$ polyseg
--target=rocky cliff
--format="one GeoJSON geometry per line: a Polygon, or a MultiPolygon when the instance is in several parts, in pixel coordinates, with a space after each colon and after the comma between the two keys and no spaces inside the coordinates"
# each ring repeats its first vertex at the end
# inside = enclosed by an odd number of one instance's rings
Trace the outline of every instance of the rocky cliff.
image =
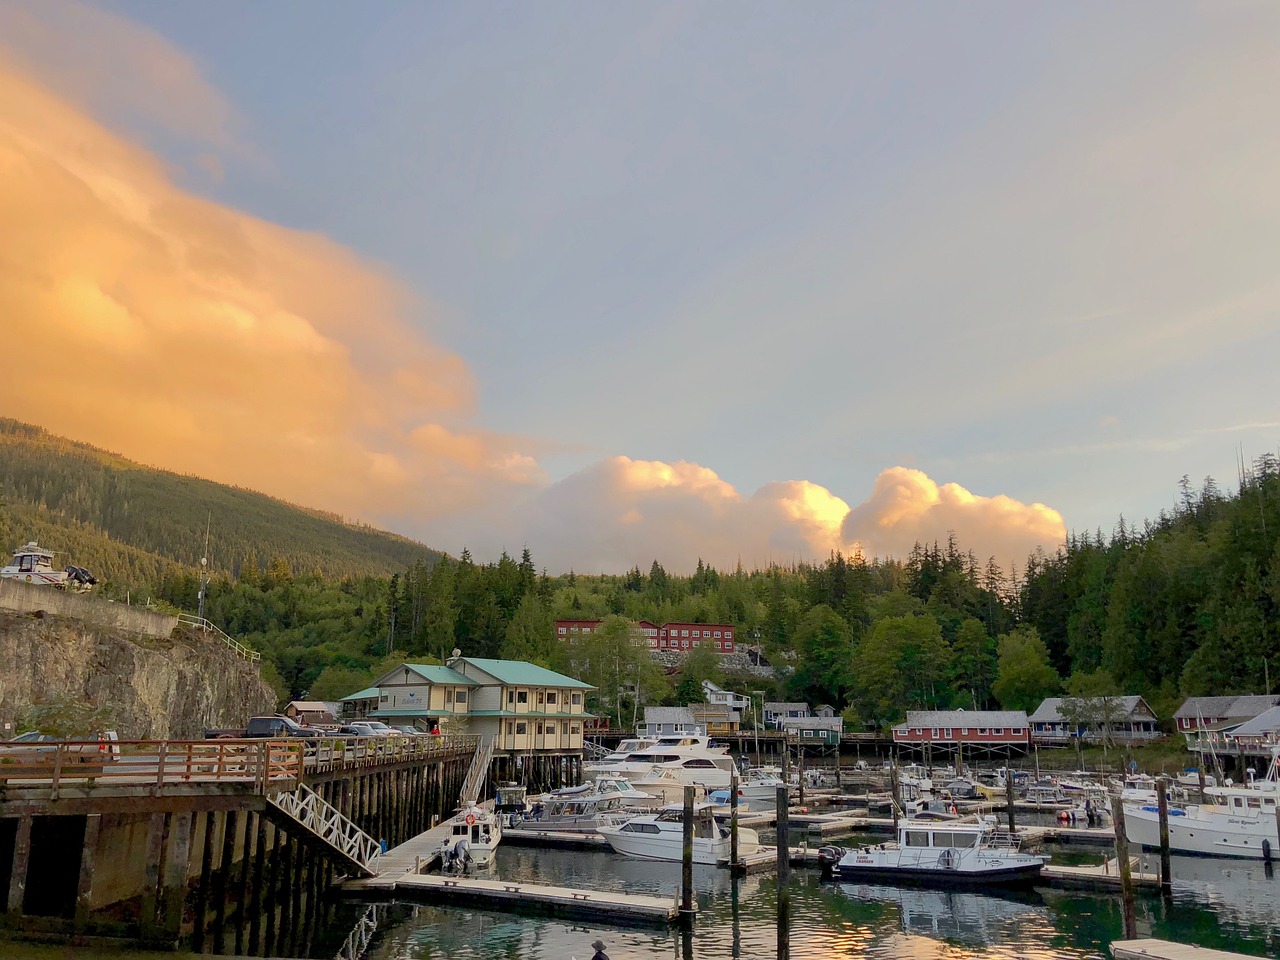
{"type": "Polygon", "coordinates": [[[199,738],[205,728],[238,726],[249,716],[275,712],[275,695],[249,664],[230,653],[219,641],[178,630],[169,638],[157,639],[109,625],[40,612],[23,613],[0,610],[0,722],[13,722],[30,704],[64,699],[111,705],[121,739],[199,738]]]}

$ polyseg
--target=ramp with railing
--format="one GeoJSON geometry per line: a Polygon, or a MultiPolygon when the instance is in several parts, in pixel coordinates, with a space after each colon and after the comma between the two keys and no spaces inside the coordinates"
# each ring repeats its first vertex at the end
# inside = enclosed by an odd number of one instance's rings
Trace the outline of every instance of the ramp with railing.
{"type": "Polygon", "coordinates": [[[287,817],[290,825],[295,825],[305,830],[308,836],[323,844],[327,851],[344,866],[349,874],[363,876],[376,876],[381,845],[312,789],[300,784],[294,792],[279,792],[267,795],[268,807],[287,817]]]}
{"type": "Polygon", "coordinates": [[[460,805],[464,806],[478,801],[484,784],[487,779],[495,747],[496,735],[491,737],[481,738],[460,792],[460,805]]]}
{"type": "Polygon", "coordinates": [[[188,628],[212,634],[239,657],[256,667],[260,666],[261,654],[253,650],[231,637],[207,619],[183,613],[177,616],[178,622],[188,628]]]}

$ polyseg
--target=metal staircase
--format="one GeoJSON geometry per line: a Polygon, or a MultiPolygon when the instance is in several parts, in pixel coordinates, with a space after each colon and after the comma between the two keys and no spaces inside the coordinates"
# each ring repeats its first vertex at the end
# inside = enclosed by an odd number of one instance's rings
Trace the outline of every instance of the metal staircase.
{"type": "Polygon", "coordinates": [[[329,853],[339,860],[351,875],[376,876],[381,845],[312,789],[300,784],[294,792],[279,792],[267,795],[268,804],[289,819],[289,823],[301,826],[313,838],[323,843],[329,853]]]}
{"type": "Polygon", "coordinates": [[[482,789],[487,778],[496,743],[496,736],[485,738],[481,738],[466,776],[460,794],[460,805],[465,806],[469,803],[478,802],[482,789]]]}

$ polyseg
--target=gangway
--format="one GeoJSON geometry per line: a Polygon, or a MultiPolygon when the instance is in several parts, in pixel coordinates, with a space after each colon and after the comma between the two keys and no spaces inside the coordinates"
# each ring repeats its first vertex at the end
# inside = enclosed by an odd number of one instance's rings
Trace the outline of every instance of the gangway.
{"type": "Polygon", "coordinates": [[[488,774],[496,743],[496,735],[485,738],[481,738],[460,792],[460,807],[478,801],[488,774]]]}
{"type": "Polygon", "coordinates": [[[381,844],[366,833],[309,787],[300,784],[295,791],[284,791],[267,794],[268,810],[274,809],[287,818],[288,824],[302,827],[312,839],[318,840],[346,869],[349,874],[361,876],[376,876],[381,844]]]}

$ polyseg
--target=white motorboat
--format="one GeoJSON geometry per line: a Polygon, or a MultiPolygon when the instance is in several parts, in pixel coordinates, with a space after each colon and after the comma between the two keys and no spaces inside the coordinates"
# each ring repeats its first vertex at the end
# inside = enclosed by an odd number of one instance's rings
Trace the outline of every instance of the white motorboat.
{"type": "MultiPolygon", "coordinates": [[[[682,860],[683,842],[683,805],[672,804],[655,813],[645,814],[600,825],[597,829],[616,852],[635,858],[678,862],[682,860]]],[[[731,855],[731,838],[729,826],[716,817],[712,804],[694,804],[693,813],[693,863],[713,865],[731,855]]],[[[739,827],[739,855],[755,852],[759,846],[759,838],[755,831],[739,827]]]]}
{"type": "MultiPolygon", "coordinates": [[[[1206,795],[1214,800],[1210,803],[1186,805],[1169,809],[1169,841],[1171,851],[1212,856],[1267,859],[1280,853],[1277,831],[1277,807],[1280,800],[1280,748],[1276,748],[1266,779],[1248,784],[1206,788],[1206,795]]],[[[1131,841],[1152,848],[1160,846],[1158,806],[1153,799],[1145,802],[1126,802],[1124,806],[1125,827],[1131,841]]]]}
{"type": "Polygon", "coordinates": [[[937,822],[909,820],[900,823],[897,843],[864,846],[847,850],[837,846],[823,846],[819,852],[819,863],[825,873],[841,880],[873,879],[900,883],[933,884],[950,887],[965,886],[1019,886],[1032,884],[1039,877],[1046,858],[1041,855],[1021,852],[1017,836],[999,827],[995,817],[988,817],[937,822]]]}
{"type": "Polygon", "coordinates": [[[758,810],[765,809],[772,809],[776,807],[777,788],[786,786],[777,768],[758,767],[748,769],[745,776],[739,779],[738,784],[740,799],[750,803],[758,810]]]}
{"type": "Polygon", "coordinates": [[[65,570],[55,570],[52,563],[55,553],[39,546],[35,540],[15,550],[11,563],[0,568],[0,579],[12,579],[35,585],[52,586],[59,589],[69,588],[86,589],[96,584],[97,580],[84,568],[70,566],[65,570]]]}
{"type": "Polygon", "coordinates": [[[591,773],[603,773],[627,778],[639,789],[651,792],[649,778],[654,773],[668,772],[685,785],[695,785],[710,789],[726,789],[735,773],[732,759],[725,748],[712,746],[708,737],[688,735],[659,738],[658,742],[646,748],[629,753],[625,758],[609,763],[602,761],[584,765],[584,771],[591,773]]]}
{"type": "Polygon", "coordinates": [[[598,771],[605,772],[613,770],[616,765],[627,761],[631,754],[638,752],[653,746],[659,741],[655,738],[630,738],[621,740],[616,749],[600,758],[588,762],[583,765],[584,772],[591,773],[598,771]]]}
{"type": "Polygon", "coordinates": [[[464,872],[471,867],[486,868],[491,865],[493,857],[502,837],[503,825],[501,817],[485,807],[472,803],[467,806],[449,822],[450,832],[442,842],[441,853],[442,864],[446,871],[464,872]]]}
{"type": "Polygon", "coordinates": [[[653,795],[637,790],[626,780],[601,776],[591,783],[553,791],[534,803],[528,814],[508,818],[509,829],[529,831],[555,831],[595,833],[600,815],[614,814],[653,804],[656,799],[653,795]]]}

